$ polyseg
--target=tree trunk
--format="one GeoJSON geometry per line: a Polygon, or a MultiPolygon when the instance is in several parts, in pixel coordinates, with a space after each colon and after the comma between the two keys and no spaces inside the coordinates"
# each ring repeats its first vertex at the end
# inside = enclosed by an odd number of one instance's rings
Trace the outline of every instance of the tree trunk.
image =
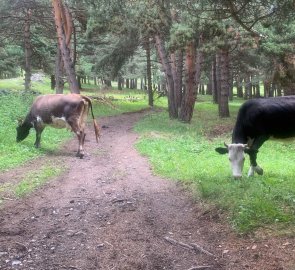
{"type": "Polygon", "coordinates": [[[123,79],[121,74],[118,75],[118,81],[117,79],[118,83],[118,90],[123,90],[123,79]]]}
{"type": "Polygon", "coordinates": [[[174,83],[174,88],[175,96],[174,94],[175,100],[175,104],[177,107],[177,109],[179,109],[181,105],[182,97],[182,79],[183,73],[182,75],[183,65],[183,52],[182,50],[178,50],[175,52],[171,53],[170,57],[171,59],[171,66],[174,83]]]}
{"type": "Polygon", "coordinates": [[[242,98],[243,98],[243,80],[242,80],[240,75],[237,75],[236,82],[237,93],[237,97],[242,98]]]}
{"type": "Polygon", "coordinates": [[[165,74],[167,87],[168,97],[168,105],[169,117],[172,119],[176,119],[178,116],[178,110],[177,106],[175,102],[175,97],[174,80],[171,65],[166,52],[162,38],[158,35],[156,35],[155,38],[157,51],[165,74]]]}
{"type": "Polygon", "coordinates": [[[55,75],[51,75],[50,77],[51,85],[51,90],[54,90],[56,85],[55,75]]]}
{"type": "Polygon", "coordinates": [[[257,87],[255,87],[256,91],[255,92],[255,96],[256,98],[260,98],[261,96],[260,89],[260,85],[259,81],[258,81],[255,86],[257,87]]]}
{"type": "Polygon", "coordinates": [[[57,48],[56,60],[55,67],[55,78],[56,82],[55,87],[57,95],[58,94],[62,94],[63,92],[64,87],[63,72],[63,63],[61,57],[61,55],[60,50],[58,45],[57,48]]]}
{"type": "Polygon", "coordinates": [[[126,88],[129,89],[130,89],[130,81],[127,77],[126,82],[126,88]]]}
{"type": "Polygon", "coordinates": [[[215,57],[212,62],[212,66],[211,70],[212,70],[211,74],[212,80],[212,90],[213,102],[214,104],[218,104],[218,99],[219,101],[218,94],[219,93],[217,79],[216,60],[216,57],[215,57]]]}
{"type": "Polygon", "coordinates": [[[70,89],[71,93],[80,93],[78,82],[77,80],[73,62],[70,55],[70,51],[69,46],[72,27],[69,27],[70,23],[69,18],[66,11],[65,13],[65,8],[62,3],[62,0],[52,0],[54,11],[55,21],[59,46],[61,53],[66,74],[70,89]]]}
{"type": "Polygon", "coordinates": [[[269,80],[265,80],[263,81],[264,87],[264,97],[266,97],[266,98],[270,96],[270,81],[269,80]]]}
{"type": "Polygon", "coordinates": [[[27,10],[26,11],[25,23],[24,28],[24,38],[25,58],[25,90],[28,91],[31,89],[31,60],[32,54],[31,35],[30,29],[31,25],[31,10],[29,9],[27,10]]]}
{"type": "Polygon", "coordinates": [[[217,79],[219,86],[220,84],[219,103],[218,101],[219,107],[219,116],[222,118],[228,117],[230,116],[229,111],[228,98],[230,85],[229,80],[230,73],[229,70],[229,55],[228,48],[223,48],[218,50],[217,57],[216,65],[217,67],[217,79]]]}
{"type": "Polygon", "coordinates": [[[245,79],[245,95],[244,99],[252,99],[252,85],[251,81],[250,76],[246,76],[245,79]]]}
{"type": "Polygon", "coordinates": [[[179,120],[183,122],[189,123],[191,121],[193,114],[194,107],[196,99],[196,52],[195,43],[191,42],[191,43],[187,45],[185,58],[185,66],[186,78],[185,85],[186,85],[184,94],[182,100],[181,106],[179,114],[179,120]]]}
{"type": "Polygon", "coordinates": [[[81,76],[78,75],[77,78],[79,89],[82,89],[82,80],[81,76]]]}
{"type": "Polygon", "coordinates": [[[230,73],[229,77],[230,75],[229,82],[229,101],[233,101],[233,77],[231,71],[230,73]]]}
{"type": "Polygon", "coordinates": [[[148,102],[149,106],[153,107],[154,105],[154,101],[152,85],[152,71],[151,58],[151,54],[150,41],[151,40],[147,39],[146,46],[146,58],[147,76],[147,86],[148,98],[148,102]]]}

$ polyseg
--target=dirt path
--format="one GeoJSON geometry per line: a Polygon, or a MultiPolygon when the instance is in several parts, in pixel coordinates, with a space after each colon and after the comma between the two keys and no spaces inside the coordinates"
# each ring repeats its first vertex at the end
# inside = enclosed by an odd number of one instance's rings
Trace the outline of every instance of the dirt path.
{"type": "MultiPolygon", "coordinates": [[[[294,239],[273,239],[263,240],[243,239],[236,237],[222,220],[218,211],[205,211],[200,202],[195,201],[190,193],[175,182],[159,178],[153,174],[146,159],[140,156],[133,147],[138,135],[132,132],[132,127],[145,112],[100,119],[100,124],[107,126],[102,133],[102,138],[97,146],[90,126],[85,147],[88,154],[82,161],[73,156],[77,145],[74,140],[58,153],[58,157],[51,156],[47,157],[50,162],[61,162],[69,166],[68,172],[28,197],[17,201],[8,201],[0,211],[0,269],[56,270],[125,269],[147,269],[151,270],[162,269],[172,270],[205,269],[295,269],[294,250],[294,239]],[[194,250],[191,242],[201,246],[204,250],[194,250]],[[173,244],[173,240],[178,242],[173,244]]],[[[9,173],[16,178],[22,173],[22,168],[9,173]]],[[[4,172],[0,178],[9,177],[4,172]]]]}

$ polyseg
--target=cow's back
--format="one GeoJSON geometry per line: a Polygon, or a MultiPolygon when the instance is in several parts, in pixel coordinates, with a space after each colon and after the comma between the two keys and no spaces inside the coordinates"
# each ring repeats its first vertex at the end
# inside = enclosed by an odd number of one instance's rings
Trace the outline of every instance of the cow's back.
{"type": "Polygon", "coordinates": [[[66,95],[62,94],[50,94],[48,95],[42,95],[36,98],[36,99],[32,106],[30,111],[31,117],[36,119],[41,118],[44,123],[49,123],[52,121],[52,117],[57,117],[61,118],[62,117],[67,118],[71,115],[78,113],[79,108],[83,102],[83,100],[80,95],[76,94],[70,94],[66,95]]]}
{"type": "Polygon", "coordinates": [[[289,96],[285,97],[265,98],[250,100],[244,103],[241,107],[239,111],[236,125],[241,126],[245,134],[250,137],[254,137],[262,135],[271,136],[279,138],[283,138],[292,137],[295,135],[295,96],[289,96]]]}

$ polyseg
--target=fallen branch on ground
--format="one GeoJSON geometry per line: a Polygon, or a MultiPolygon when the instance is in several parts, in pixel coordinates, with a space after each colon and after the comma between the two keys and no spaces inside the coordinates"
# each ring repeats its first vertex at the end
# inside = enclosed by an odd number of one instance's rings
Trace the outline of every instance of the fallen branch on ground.
{"type": "Polygon", "coordinates": [[[196,266],[189,269],[187,270],[202,270],[214,267],[209,265],[207,266],[203,265],[205,266],[196,266]]]}
{"type": "Polygon", "coordinates": [[[214,256],[214,255],[197,244],[195,243],[188,244],[181,242],[175,240],[169,237],[164,237],[164,239],[170,243],[175,245],[179,245],[187,249],[189,249],[191,250],[200,252],[210,256],[214,256]]]}
{"type": "Polygon", "coordinates": [[[203,248],[197,244],[195,243],[193,243],[189,244],[195,248],[193,249],[195,249],[210,256],[215,256],[213,254],[203,248]]]}

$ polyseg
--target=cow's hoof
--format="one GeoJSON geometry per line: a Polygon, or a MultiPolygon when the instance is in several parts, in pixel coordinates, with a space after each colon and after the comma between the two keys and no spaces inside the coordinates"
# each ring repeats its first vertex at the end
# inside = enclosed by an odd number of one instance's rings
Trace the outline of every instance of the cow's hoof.
{"type": "Polygon", "coordinates": [[[263,169],[261,167],[257,166],[255,168],[255,172],[259,175],[263,175],[263,169]]]}
{"type": "Polygon", "coordinates": [[[78,158],[83,159],[84,155],[84,153],[78,152],[76,155],[76,157],[80,157],[78,158]]]}
{"type": "Polygon", "coordinates": [[[253,177],[254,175],[254,170],[253,166],[250,166],[250,168],[248,172],[248,177],[253,177]]]}

